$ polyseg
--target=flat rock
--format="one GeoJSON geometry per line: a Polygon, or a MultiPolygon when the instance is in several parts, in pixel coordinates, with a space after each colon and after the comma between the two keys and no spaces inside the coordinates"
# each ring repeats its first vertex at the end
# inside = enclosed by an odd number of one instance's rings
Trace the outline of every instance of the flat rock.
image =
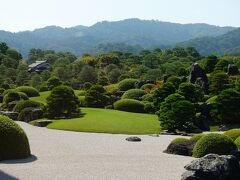
{"type": "Polygon", "coordinates": [[[41,127],[45,127],[49,124],[52,123],[52,120],[40,120],[42,121],[37,121],[33,123],[34,126],[41,127]]]}
{"type": "Polygon", "coordinates": [[[137,137],[130,137],[126,138],[127,141],[136,142],[140,142],[141,140],[141,138],[137,137]]]}

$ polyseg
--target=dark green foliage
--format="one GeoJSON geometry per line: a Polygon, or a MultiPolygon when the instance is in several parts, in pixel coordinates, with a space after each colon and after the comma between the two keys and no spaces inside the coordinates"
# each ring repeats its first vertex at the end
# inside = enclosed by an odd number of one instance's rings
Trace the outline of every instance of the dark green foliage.
{"type": "Polygon", "coordinates": [[[161,127],[164,129],[176,130],[174,129],[184,130],[185,126],[186,126],[190,123],[192,123],[195,119],[195,108],[193,104],[183,99],[185,98],[178,94],[171,94],[173,95],[169,95],[161,105],[160,109],[158,112],[159,120],[161,123],[161,127]]]}
{"type": "Polygon", "coordinates": [[[145,112],[144,109],[144,104],[141,102],[137,100],[129,99],[123,99],[121,100],[120,100],[114,103],[114,109],[122,111],[132,112],[141,113],[145,112]]]}
{"type": "Polygon", "coordinates": [[[160,59],[157,55],[158,54],[153,53],[149,53],[151,54],[146,54],[148,55],[144,56],[143,60],[143,64],[147,67],[152,68],[156,68],[158,66],[160,59]]]}
{"type": "Polygon", "coordinates": [[[135,83],[139,80],[135,79],[125,79],[119,82],[119,90],[124,91],[126,91],[130,89],[134,89],[135,87],[135,83]]]}
{"type": "Polygon", "coordinates": [[[40,95],[37,89],[34,88],[30,86],[21,86],[16,88],[17,91],[25,93],[28,97],[33,97],[40,96],[40,95]]]}
{"type": "Polygon", "coordinates": [[[177,93],[178,93],[186,98],[186,100],[191,101],[189,102],[194,102],[194,103],[202,100],[204,95],[204,94],[199,86],[191,83],[182,83],[183,84],[180,84],[178,91],[177,89],[177,93]]]}
{"type": "Polygon", "coordinates": [[[184,138],[174,138],[176,139],[172,140],[170,144],[181,142],[188,141],[190,139],[184,138]]]}
{"type": "Polygon", "coordinates": [[[83,84],[83,83],[88,82],[95,83],[97,80],[97,76],[96,72],[94,68],[88,65],[87,65],[83,67],[78,77],[79,81],[79,82],[83,84]]]}
{"type": "Polygon", "coordinates": [[[154,101],[154,105],[157,110],[159,110],[160,106],[160,105],[164,100],[165,98],[176,91],[175,86],[171,83],[164,83],[161,87],[154,91],[154,97],[153,95],[154,101]]]}
{"type": "Polygon", "coordinates": [[[240,129],[233,129],[229,130],[225,132],[224,131],[224,135],[228,136],[230,138],[234,141],[240,136],[240,129]]]}
{"type": "Polygon", "coordinates": [[[55,77],[50,77],[47,81],[47,86],[49,90],[51,90],[55,87],[60,86],[62,83],[59,78],[55,77]]]}
{"type": "Polygon", "coordinates": [[[212,133],[210,134],[208,134],[201,138],[195,145],[193,151],[193,157],[199,158],[211,153],[215,154],[224,155],[228,155],[234,150],[237,148],[233,141],[228,137],[224,135],[220,134],[212,133]]]}
{"type": "Polygon", "coordinates": [[[117,83],[119,78],[121,74],[121,71],[118,69],[115,69],[111,70],[108,74],[108,79],[110,83],[117,83]]]}
{"type": "Polygon", "coordinates": [[[218,60],[217,56],[213,55],[209,55],[204,61],[203,67],[206,73],[209,73],[213,72],[214,69],[216,64],[217,64],[218,60]]]}
{"type": "Polygon", "coordinates": [[[4,90],[11,89],[10,85],[9,84],[5,84],[5,83],[1,85],[1,88],[6,89],[4,90]]]}
{"type": "Polygon", "coordinates": [[[47,98],[46,115],[51,118],[60,118],[64,117],[67,118],[74,117],[78,117],[80,113],[79,103],[79,99],[78,98],[75,94],[73,90],[69,87],[61,85],[61,86],[56,87],[52,90],[50,95],[47,98]]]}
{"type": "Polygon", "coordinates": [[[229,82],[229,78],[227,74],[223,72],[217,72],[219,73],[215,73],[211,74],[209,82],[209,90],[211,94],[216,94],[220,92],[225,89],[226,89],[226,84],[230,83],[229,82]]]}
{"type": "Polygon", "coordinates": [[[233,89],[229,89],[222,91],[217,97],[215,101],[215,109],[212,109],[216,111],[216,117],[223,123],[240,123],[240,113],[239,109],[240,105],[240,92],[237,91],[233,89]]]}
{"type": "Polygon", "coordinates": [[[140,88],[143,90],[151,90],[156,86],[153,84],[145,84],[140,88]]]}
{"type": "Polygon", "coordinates": [[[146,93],[143,97],[142,95],[142,101],[153,102],[154,98],[153,94],[149,94],[151,93],[147,94],[146,93]]]}
{"type": "Polygon", "coordinates": [[[21,101],[17,102],[17,103],[13,109],[14,112],[20,112],[24,109],[30,107],[34,108],[38,108],[42,106],[40,103],[34,101],[28,100],[24,101],[21,101]]]}
{"type": "Polygon", "coordinates": [[[226,72],[227,70],[227,69],[229,62],[227,60],[223,59],[219,60],[215,66],[214,71],[218,72],[216,71],[222,71],[226,72]]]}
{"type": "Polygon", "coordinates": [[[146,113],[153,114],[155,113],[155,108],[153,104],[154,103],[148,102],[146,103],[144,103],[144,110],[146,113]]]}
{"type": "Polygon", "coordinates": [[[168,82],[172,83],[175,87],[175,89],[179,89],[178,88],[181,82],[181,79],[175,76],[170,76],[169,79],[168,77],[166,82],[168,82]]]}
{"type": "Polygon", "coordinates": [[[102,108],[106,106],[108,101],[108,97],[104,94],[106,94],[105,88],[104,90],[103,86],[99,85],[95,85],[93,86],[88,90],[86,94],[85,99],[87,106],[88,107],[102,108]]]}
{"type": "Polygon", "coordinates": [[[31,155],[30,154],[30,149],[28,139],[23,129],[12,120],[4,116],[0,115],[0,160],[17,159],[21,159],[26,158],[31,155]]]}
{"type": "Polygon", "coordinates": [[[10,92],[6,94],[3,99],[3,102],[7,107],[9,103],[15,101],[19,101],[21,98],[18,92],[10,92]]]}
{"type": "Polygon", "coordinates": [[[91,88],[93,85],[93,84],[89,82],[85,82],[83,85],[83,89],[87,90],[91,88]]]}
{"type": "Polygon", "coordinates": [[[142,101],[140,100],[142,100],[142,96],[143,96],[147,93],[143,90],[139,89],[131,89],[127,91],[123,94],[122,99],[134,99],[142,101]]]}

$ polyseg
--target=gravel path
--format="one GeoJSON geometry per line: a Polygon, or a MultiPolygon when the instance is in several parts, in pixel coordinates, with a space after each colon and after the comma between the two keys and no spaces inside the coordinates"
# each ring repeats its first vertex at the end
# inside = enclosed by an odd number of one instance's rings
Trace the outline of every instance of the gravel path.
{"type": "Polygon", "coordinates": [[[0,162],[0,180],[6,180],[22,179],[25,180],[43,180],[47,179],[52,180],[58,179],[69,180],[73,179],[84,180],[176,180],[181,179],[181,175],[184,170],[183,166],[190,162],[193,158],[162,153],[172,139],[176,138],[176,136],[171,136],[163,135],[159,137],[154,137],[145,135],[141,137],[143,142],[129,142],[124,139],[129,135],[120,135],[85,133],[62,131],[36,127],[23,123],[19,122],[20,126],[25,130],[28,136],[33,156],[24,160],[18,160],[4,161],[0,162]]]}

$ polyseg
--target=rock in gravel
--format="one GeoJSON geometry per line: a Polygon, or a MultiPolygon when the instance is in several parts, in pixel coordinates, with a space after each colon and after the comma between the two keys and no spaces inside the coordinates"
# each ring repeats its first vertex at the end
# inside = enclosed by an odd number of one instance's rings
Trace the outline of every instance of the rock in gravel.
{"type": "Polygon", "coordinates": [[[196,142],[195,140],[188,140],[186,141],[173,143],[169,144],[169,145],[165,151],[164,151],[165,153],[174,154],[186,156],[192,156],[192,154],[193,148],[196,142]]]}
{"type": "Polygon", "coordinates": [[[42,121],[37,121],[32,124],[35,126],[41,127],[45,127],[49,124],[53,122],[50,120],[40,120],[42,121]]]}
{"type": "Polygon", "coordinates": [[[141,140],[141,138],[137,137],[130,137],[126,138],[127,141],[136,142],[142,141],[141,140]]]}
{"type": "Polygon", "coordinates": [[[224,155],[220,156],[216,154],[209,154],[201,158],[194,160],[189,164],[184,167],[187,171],[182,176],[182,180],[236,180],[240,179],[240,168],[238,159],[234,156],[230,155],[224,155]]]}

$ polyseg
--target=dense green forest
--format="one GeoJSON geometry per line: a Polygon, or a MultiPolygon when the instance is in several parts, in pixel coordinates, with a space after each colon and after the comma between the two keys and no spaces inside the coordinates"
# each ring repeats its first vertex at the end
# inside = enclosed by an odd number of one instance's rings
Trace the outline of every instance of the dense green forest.
{"type": "Polygon", "coordinates": [[[134,53],[142,48],[150,48],[159,47],[164,48],[177,43],[193,39],[207,36],[212,37],[224,34],[236,28],[230,27],[221,27],[204,24],[186,24],[186,25],[174,23],[134,19],[128,19],[123,21],[109,22],[106,21],[97,23],[89,27],[79,26],[68,28],[63,28],[55,26],[51,26],[31,31],[27,31],[15,33],[0,31],[0,41],[7,42],[10,46],[18,49],[26,59],[28,51],[33,47],[47,50],[50,49],[52,50],[70,52],[76,55],[81,55],[84,53],[104,53],[109,52],[109,50],[123,51],[127,48],[129,53],[130,52],[134,53]],[[120,42],[122,46],[118,46],[120,42]]]}
{"type": "Polygon", "coordinates": [[[23,120],[26,114],[34,108],[39,107],[34,101],[27,101],[27,108],[22,113],[17,109],[21,107],[29,97],[39,96],[39,92],[46,92],[47,97],[41,96],[39,103],[46,102],[46,107],[43,108],[45,116],[50,118],[73,117],[78,117],[80,112],[79,107],[86,107],[103,108],[140,113],[158,114],[162,129],[176,129],[188,131],[193,131],[195,125],[202,127],[198,124],[203,116],[208,120],[210,124],[223,124],[240,123],[239,109],[240,103],[239,80],[240,56],[223,56],[219,57],[211,55],[205,57],[201,56],[195,48],[191,47],[184,48],[178,47],[162,50],[159,48],[152,50],[143,50],[138,54],[119,52],[113,52],[105,54],[94,55],[86,54],[80,57],[68,52],[56,52],[52,50],[30,49],[27,61],[23,60],[21,54],[16,50],[11,48],[5,43],[0,43],[0,84],[2,108],[19,112],[19,120],[23,120]],[[51,65],[50,69],[34,72],[29,72],[29,64],[44,60],[51,65]],[[208,103],[213,104],[206,114],[206,106],[208,103]],[[73,90],[78,90],[76,96],[73,90]],[[16,106],[14,102],[18,102],[16,106]]]}

